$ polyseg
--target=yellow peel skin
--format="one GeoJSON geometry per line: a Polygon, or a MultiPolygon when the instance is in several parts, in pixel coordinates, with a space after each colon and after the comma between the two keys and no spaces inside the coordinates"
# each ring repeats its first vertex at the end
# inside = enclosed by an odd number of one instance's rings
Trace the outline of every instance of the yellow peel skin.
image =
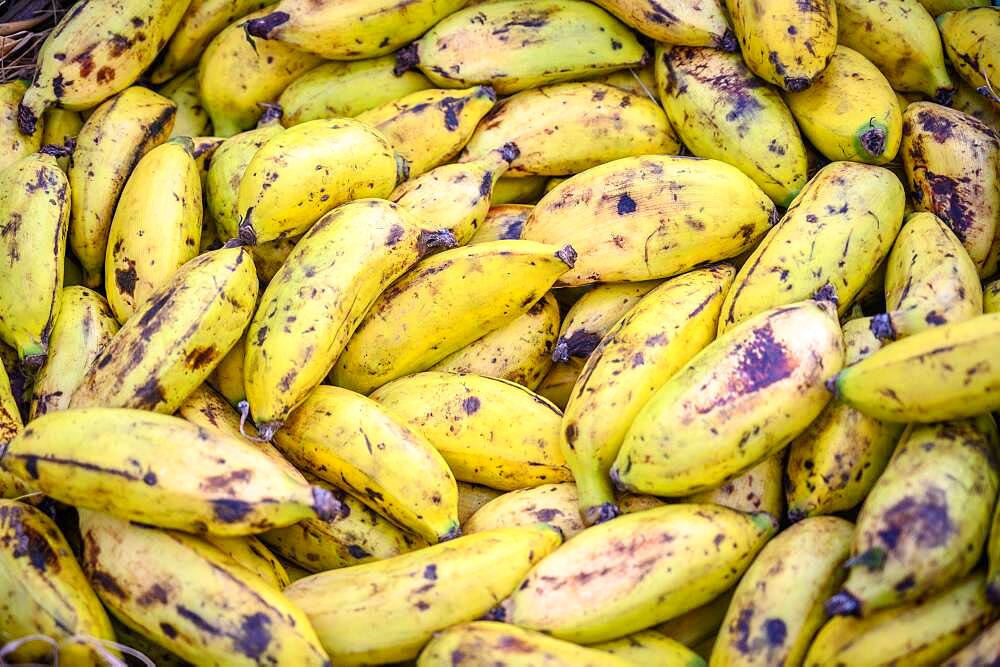
{"type": "Polygon", "coordinates": [[[572,357],[586,360],[597,347],[608,331],[648,293],[661,283],[657,281],[632,282],[600,284],[584,294],[569,308],[560,329],[559,336],[553,355],[554,360],[564,363],[572,357]]]}
{"type": "Polygon", "coordinates": [[[675,0],[596,0],[598,4],[641,33],[659,42],[681,45],[713,47],[727,51],[737,51],[739,46],[730,27],[721,2],[714,0],[707,2],[691,3],[675,0]]]}
{"type": "Polygon", "coordinates": [[[0,170],[4,169],[19,159],[37,151],[43,143],[44,132],[43,127],[44,123],[39,123],[31,133],[23,133],[18,124],[18,107],[27,89],[27,84],[21,80],[15,80],[0,84],[0,145],[4,146],[4,152],[0,160],[0,170]]]}
{"type": "Polygon", "coordinates": [[[973,7],[938,15],[937,22],[949,61],[966,82],[995,105],[1000,106],[1000,17],[995,8],[983,7],[973,7]]]}
{"type": "Polygon", "coordinates": [[[197,73],[197,70],[193,69],[178,75],[159,88],[160,93],[175,103],[177,111],[171,137],[183,136],[190,137],[206,136],[211,134],[211,122],[208,114],[201,103],[197,73]]]}
{"type": "Polygon", "coordinates": [[[706,663],[699,655],[679,642],[663,635],[655,630],[644,630],[613,641],[591,645],[590,648],[603,651],[619,658],[623,658],[636,667],[705,667],[706,663]]]}
{"type": "Polygon", "coordinates": [[[783,489],[783,476],[784,452],[780,452],[755,465],[739,476],[713,489],[694,494],[685,498],[685,502],[696,503],[715,504],[746,513],[766,512],[777,519],[783,515],[784,500],[783,489]]]}
{"type": "Polygon", "coordinates": [[[479,485],[462,482],[457,482],[458,490],[458,514],[460,522],[464,525],[471,516],[488,502],[500,496],[503,492],[479,485]]]}
{"type": "Polygon", "coordinates": [[[499,528],[531,525],[537,523],[545,523],[559,530],[566,540],[586,529],[579,512],[578,498],[575,485],[567,482],[553,484],[548,484],[507,492],[484,504],[463,522],[463,533],[468,534],[499,528]]]}
{"type": "MultiPolygon", "coordinates": [[[[24,427],[18,406],[13,394],[6,370],[0,365],[0,442],[7,442],[16,436],[24,427]]],[[[17,498],[27,493],[27,489],[21,480],[0,467],[0,498],[17,498]]]]}
{"type": "Polygon", "coordinates": [[[281,590],[290,584],[290,579],[284,567],[259,539],[253,536],[229,537],[221,537],[206,535],[203,539],[248,570],[255,574],[263,581],[277,590],[281,590]]]}
{"type": "Polygon", "coordinates": [[[983,286],[983,304],[985,313],[995,313],[1000,312],[1000,279],[989,282],[983,286]]]}

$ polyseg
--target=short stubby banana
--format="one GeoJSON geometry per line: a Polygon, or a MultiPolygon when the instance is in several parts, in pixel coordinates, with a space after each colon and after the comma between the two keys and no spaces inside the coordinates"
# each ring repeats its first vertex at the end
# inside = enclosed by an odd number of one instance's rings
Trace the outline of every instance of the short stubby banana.
{"type": "Polygon", "coordinates": [[[721,505],[728,508],[747,513],[766,512],[776,518],[781,517],[784,505],[783,486],[783,475],[784,451],[765,459],[742,474],[716,488],[693,494],[685,498],[683,502],[721,505]]]}
{"type": "Polygon", "coordinates": [[[561,538],[556,530],[543,523],[528,527],[507,528],[478,533],[382,561],[320,573],[294,583],[284,591],[289,599],[308,616],[331,660],[338,665],[376,664],[412,660],[435,633],[458,623],[473,621],[487,612],[511,593],[531,567],[544,558],[560,544],[561,538]]]}
{"type": "Polygon", "coordinates": [[[648,400],[676,371],[713,340],[723,298],[736,271],[729,265],[720,264],[669,279],[647,294],[613,326],[590,356],[580,377],[571,391],[560,431],[561,447],[574,476],[579,492],[581,513],[588,525],[609,519],[617,514],[609,471],[627,430],[648,400]]]}
{"type": "Polygon", "coordinates": [[[659,388],[637,415],[623,441],[610,473],[616,484],[625,490],[661,496],[682,496],[716,487],[780,450],[809,425],[831,398],[825,385],[842,367],[844,355],[842,336],[833,305],[828,301],[806,301],[769,310],[726,332],[698,354],[659,388]]]}
{"type": "Polygon", "coordinates": [[[211,134],[211,120],[201,103],[197,71],[193,69],[176,76],[158,89],[160,93],[175,103],[177,110],[175,121],[171,136],[201,137],[211,134]]]}
{"type": "Polygon", "coordinates": [[[443,456],[457,479],[503,490],[511,490],[570,480],[571,474],[559,446],[559,429],[562,415],[557,407],[516,383],[479,376],[436,372],[423,372],[401,378],[379,388],[371,396],[399,421],[425,437],[443,456]],[[512,423],[511,415],[519,416],[512,423]]]}
{"type": "Polygon", "coordinates": [[[807,152],[794,118],[777,91],[752,73],[739,54],[726,53],[712,48],[659,46],[656,52],[655,67],[657,86],[667,116],[683,142],[695,156],[720,160],[736,167],[748,176],[778,205],[787,206],[807,181],[807,152]]]}
{"type": "Polygon", "coordinates": [[[500,528],[531,525],[537,523],[545,523],[558,529],[566,540],[586,529],[579,511],[579,503],[575,484],[564,482],[511,491],[488,502],[473,513],[463,524],[464,534],[470,534],[500,528]]]}
{"type": "Polygon", "coordinates": [[[621,159],[590,169],[563,182],[536,204],[523,230],[521,238],[547,243],[570,243],[578,254],[574,268],[561,276],[556,286],[576,286],[596,282],[639,281],[678,275],[700,264],[731,258],[753,247],[778,218],[773,203],[755,183],[736,168],[721,161],[672,156],[645,156],[621,159]]]}
{"type": "Polygon", "coordinates": [[[479,485],[462,482],[457,482],[458,490],[458,514],[460,522],[463,524],[477,511],[487,503],[503,494],[503,492],[479,485]]]}
{"type": "Polygon", "coordinates": [[[624,516],[584,531],[533,568],[504,606],[505,620],[515,625],[578,643],[593,643],[615,639],[675,617],[714,598],[736,582],[765,542],[776,532],[777,522],[767,514],[748,515],[713,505],[675,504],[624,516]]]}
{"type": "Polygon", "coordinates": [[[767,309],[810,298],[821,292],[833,296],[840,312],[845,313],[869,278],[888,254],[902,224],[905,192],[898,178],[885,168],[853,162],[833,162],[819,171],[794,200],[779,223],[772,228],[742,266],[725,301],[719,325],[720,333],[767,309]]]}
{"type": "Polygon", "coordinates": [[[462,9],[440,21],[417,41],[414,48],[401,53],[399,60],[402,66],[417,66],[436,86],[457,88],[478,84],[489,84],[502,96],[538,86],[577,79],[644,64],[648,56],[632,32],[614,17],[595,5],[577,0],[509,0],[462,9]]]}
{"type": "Polygon", "coordinates": [[[266,583],[278,590],[282,590],[290,584],[290,578],[284,567],[274,554],[269,551],[266,545],[254,536],[228,537],[220,537],[206,534],[203,539],[248,570],[255,574],[266,583]]]}
{"type": "Polygon", "coordinates": [[[4,153],[0,158],[0,171],[14,162],[38,150],[43,142],[44,131],[42,123],[38,123],[32,132],[27,134],[22,132],[18,123],[18,107],[27,89],[27,85],[24,80],[18,79],[0,84],[0,140],[5,148],[4,153]]]}
{"type": "Polygon", "coordinates": [[[307,122],[282,131],[269,139],[251,158],[240,181],[237,199],[240,237],[253,245],[305,232],[323,215],[345,202],[364,197],[384,198],[389,195],[399,179],[397,156],[383,135],[367,125],[350,119],[333,119],[307,122]]]}
{"type": "Polygon", "coordinates": [[[512,142],[520,149],[520,154],[511,164],[508,174],[512,176],[575,174],[616,159],[647,154],[677,154],[680,145],[662,109],[653,101],[644,96],[636,96],[604,84],[584,82],[560,84],[524,91],[504,100],[476,130],[462,154],[463,161],[481,158],[497,147],[512,142]]]}
{"type": "Polygon", "coordinates": [[[330,376],[334,384],[366,394],[394,379],[429,368],[447,356],[489,332],[512,321],[529,310],[573,263],[575,254],[571,246],[560,247],[532,241],[512,240],[477,244],[446,251],[421,261],[377,299],[345,347],[330,376]],[[467,277],[478,273],[488,278],[469,282],[467,277]]]}
{"type": "Polygon", "coordinates": [[[974,7],[946,13],[936,17],[949,62],[964,80],[995,105],[1000,108],[1000,14],[995,7],[974,7]]]}
{"type": "Polygon", "coordinates": [[[559,336],[552,356],[556,362],[565,363],[572,357],[586,360],[597,347],[608,331],[648,293],[661,283],[659,281],[634,282],[599,284],[576,300],[567,312],[560,329],[559,336]]]}
{"type": "MultiPolygon", "coordinates": [[[[523,227],[533,206],[520,204],[499,204],[491,207],[469,243],[478,243],[499,240],[516,240],[520,238],[523,227]]],[[[495,200],[498,185],[512,180],[517,181],[521,179],[500,179],[494,185],[494,198],[495,200]]]]}
{"type": "Polygon", "coordinates": [[[641,33],[659,42],[682,45],[712,47],[727,51],[737,51],[739,47],[734,34],[730,28],[721,2],[717,0],[695,3],[690,3],[679,0],[595,0],[598,4],[641,33]]]}

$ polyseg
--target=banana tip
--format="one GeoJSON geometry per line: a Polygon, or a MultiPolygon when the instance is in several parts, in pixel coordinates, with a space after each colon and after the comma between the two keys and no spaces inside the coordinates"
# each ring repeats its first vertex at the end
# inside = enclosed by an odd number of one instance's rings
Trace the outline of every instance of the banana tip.
{"type": "Polygon", "coordinates": [[[784,89],[790,92],[801,92],[809,88],[812,83],[812,79],[805,77],[786,77],[784,80],[784,89]]]}
{"type": "Polygon", "coordinates": [[[570,357],[568,344],[565,340],[560,338],[554,347],[551,357],[554,363],[565,363],[569,361],[570,357]]]}
{"type": "Polygon", "coordinates": [[[273,440],[274,436],[284,423],[280,421],[271,421],[262,423],[258,427],[259,439],[265,442],[270,442],[273,440]]]}
{"type": "Polygon", "coordinates": [[[861,617],[861,603],[855,596],[846,591],[841,591],[826,601],[825,606],[826,613],[830,616],[848,616],[861,617]]]}
{"type": "Polygon", "coordinates": [[[727,28],[721,37],[716,38],[717,47],[721,50],[728,52],[736,52],[739,48],[737,39],[732,30],[727,28]]]}
{"type": "Polygon", "coordinates": [[[933,99],[933,101],[944,106],[951,106],[955,92],[954,87],[949,87],[947,88],[940,88],[936,90],[933,99]]]}
{"type": "Polygon", "coordinates": [[[566,245],[555,253],[555,256],[566,264],[568,268],[572,268],[575,264],[578,255],[574,248],[570,245],[566,245]]]}
{"type": "Polygon", "coordinates": [[[281,120],[284,112],[282,107],[280,104],[271,102],[257,102],[258,106],[262,108],[263,112],[257,124],[258,128],[281,120]]]}
{"type": "Polygon", "coordinates": [[[861,145],[868,154],[873,157],[880,157],[886,148],[887,138],[887,133],[885,129],[881,127],[873,125],[863,132],[859,139],[861,145]]]}
{"type": "Polygon", "coordinates": [[[47,352],[43,351],[35,354],[26,355],[21,361],[22,369],[28,374],[38,371],[43,366],[47,358],[47,352]]]}
{"type": "Polygon", "coordinates": [[[29,135],[33,135],[36,129],[37,123],[37,117],[35,113],[22,102],[18,105],[17,123],[22,134],[29,135]]]}
{"type": "Polygon", "coordinates": [[[325,521],[335,521],[347,517],[351,511],[348,506],[340,502],[332,492],[322,487],[312,486],[313,507],[316,512],[319,519],[325,521]]]}
{"type": "Polygon", "coordinates": [[[889,340],[895,338],[895,331],[889,314],[885,313],[881,313],[873,316],[870,321],[869,328],[872,334],[880,340],[889,340]]]}
{"type": "Polygon", "coordinates": [[[443,534],[439,536],[439,542],[444,542],[452,540],[462,536],[462,532],[460,526],[456,521],[448,531],[443,534]]]}
{"type": "Polygon", "coordinates": [[[989,602],[994,605],[1000,605],[1000,582],[992,582],[987,586],[986,595],[989,602]]]}
{"type": "Polygon", "coordinates": [[[506,622],[506,611],[503,606],[497,605],[485,613],[480,620],[487,621],[502,622],[506,622]]]}
{"type": "Polygon", "coordinates": [[[396,62],[393,71],[394,75],[398,77],[409,71],[413,70],[420,62],[418,44],[414,42],[398,51],[396,55],[396,62]]]}
{"type": "Polygon", "coordinates": [[[606,502],[594,507],[590,507],[586,509],[583,517],[588,526],[592,526],[607,522],[619,516],[621,513],[620,509],[613,502],[606,502]]]}
{"type": "MultiPolygon", "coordinates": [[[[787,518],[790,523],[796,523],[806,518],[808,513],[804,510],[798,509],[789,509],[786,514],[787,518]]],[[[828,382],[828,389],[830,384],[832,380],[828,382]]]]}
{"type": "Polygon", "coordinates": [[[520,154],[520,150],[515,142],[509,142],[500,147],[499,151],[501,158],[509,164],[518,158],[520,154]]]}
{"type": "Polygon", "coordinates": [[[245,32],[250,36],[264,39],[268,39],[272,31],[281,25],[288,22],[291,16],[288,13],[280,11],[276,11],[261,17],[247,21],[244,25],[245,32]]]}

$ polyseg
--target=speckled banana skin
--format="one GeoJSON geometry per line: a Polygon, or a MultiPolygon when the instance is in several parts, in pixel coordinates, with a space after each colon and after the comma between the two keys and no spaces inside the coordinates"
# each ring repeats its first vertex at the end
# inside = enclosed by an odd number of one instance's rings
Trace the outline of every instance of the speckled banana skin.
{"type": "Polygon", "coordinates": [[[727,51],[735,51],[739,49],[735,36],[730,28],[721,2],[713,0],[707,2],[691,3],[675,0],[596,0],[598,4],[641,33],[659,42],[670,44],[713,47],[727,51]]]}
{"type": "Polygon", "coordinates": [[[702,645],[708,640],[710,652],[727,611],[734,591],[730,589],[705,604],[698,606],[655,627],[657,631],[677,641],[690,648],[702,645]]]}
{"type": "Polygon", "coordinates": [[[225,537],[206,535],[203,539],[248,570],[256,575],[263,581],[277,590],[282,590],[290,583],[290,579],[284,567],[260,540],[253,536],[225,537]]]}
{"type": "Polygon", "coordinates": [[[566,482],[510,491],[484,504],[463,523],[464,534],[470,534],[498,528],[532,525],[536,523],[545,523],[559,530],[566,540],[584,530],[585,526],[580,515],[576,488],[574,484],[566,482]]]}
{"type": "Polygon", "coordinates": [[[953,655],[944,663],[944,667],[981,667],[997,660],[1000,643],[1000,621],[995,621],[987,627],[970,643],[953,655]]]}
{"type": "Polygon", "coordinates": [[[1000,105],[1000,17],[994,7],[973,7],[939,15],[937,21],[949,61],[964,80],[995,105],[1000,105]]]}
{"type": "Polygon", "coordinates": [[[175,103],[177,110],[174,127],[170,136],[200,137],[211,134],[211,122],[208,114],[201,103],[197,74],[197,70],[193,69],[176,76],[158,89],[160,93],[175,103]]]}
{"type": "Polygon", "coordinates": [[[654,630],[644,630],[619,639],[592,645],[590,647],[624,659],[636,667],[705,667],[706,663],[699,655],[679,642],[669,638],[654,630]]]}
{"type": "Polygon", "coordinates": [[[0,145],[5,147],[4,153],[0,158],[0,169],[4,169],[15,161],[36,151],[41,147],[43,140],[43,123],[38,123],[32,132],[27,134],[22,132],[18,124],[18,107],[27,89],[27,84],[21,80],[15,80],[0,84],[0,145]]]}
{"type": "Polygon", "coordinates": [[[591,355],[608,332],[625,315],[648,293],[658,285],[660,281],[632,282],[599,284],[581,296],[568,310],[559,331],[559,336],[553,354],[553,360],[564,364],[572,357],[586,360],[591,355]]]}
{"type": "Polygon", "coordinates": [[[747,513],[766,512],[778,519],[783,515],[784,502],[783,485],[784,463],[784,452],[780,452],[755,465],[739,476],[716,488],[688,496],[684,502],[716,504],[747,513]]]}
{"type": "MultiPolygon", "coordinates": [[[[23,426],[18,406],[13,395],[7,373],[0,363],[0,442],[7,442],[20,432],[23,426]]],[[[28,492],[21,480],[5,470],[0,469],[0,498],[16,498],[28,492]]]]}

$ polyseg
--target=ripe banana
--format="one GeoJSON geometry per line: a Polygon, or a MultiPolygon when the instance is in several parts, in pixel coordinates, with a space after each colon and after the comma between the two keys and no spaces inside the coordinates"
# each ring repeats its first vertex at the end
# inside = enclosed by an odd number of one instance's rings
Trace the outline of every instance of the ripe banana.
{"type": "Polygon", "coordinates": [[[656,79],[661,101],[668,117],[684,143],[694,155],[720,160],[736,167],[748,176],[777,204],[787,206],[807,181],[807,153],[794,119],[778,92],[752,73],[738,53],[730,54],[711,48],[659,46],[656,53],[655,64],[656,79]]]}
{"type": "MultiPolygon", "coordinates": [[[[43,117],[43,132],[41,136],[41,145],[53,145],[67,147],[75,145],[75,141],[83,126],[83,119],[78,112],[57,108],[50,108],[43,117]]],[[[70,158],[68,154],[64,156],[57,156],[57,161],[64,172],[68,173],[70,158]]],[[[0,119],[0,125],[6,121],[0,119]]],[[[9,140],[8,145],[14,145],[9,140]]],[[[4,168],[0,164],[0,169],[4,168]]]]}
{"type": "Polygon", "coordinates": [[[548,178],[540,177],[508,178],[502,178],[496,183],[492,202],[494,206],[506,204],[534,204],[544,193],[548,178]]]}
{"type": "Polygon", "coordinates": [[[512,321],[529,310],[573,263],[575,254],[572,248],[519,240],[483,243],[447,251],[423,260],[377,299],[347,344],[329,378],[334,384],[366,394],[395,378],[429,368],[447,356],[489,332],[512,321]],[[479,272],[489,279],[470,282],[465,278],[479,272]],[[449,299],[434,298],[440,294],[449,294],[449,299]]]}
{"type": "Polygon", "coordinates": [[[0,170],[6,169],[9,165],[39,149],[43,141],[43,127],[40,123],[31,134],[22,133],[18,123],[18,107],[27,89],[27,85],[22,79],[0,84],[0,143],[5,148],[0,160],[0,170]]]}
{"type": "Polygon", "coordinates": [[[199,137],[211,134],[211,121],[206,111],[201,103],[197,72],[193,69],[176,76],[158,89],[161,94],[173,101],[177,108],[177,112],[171,136],[199,137]]]}
{"type": "MultiPolygon", "coordinates": [[[[0,443],[8,442],[22,430],[23,425],[18,406],[13,394],[7,374],[1,363],[0,366],[0,443]]],[[[5,470],[0,469],[0,498],[16,498],[26,494],[27,490],[22,481],[5,470]]]]}
{"type": "Polygon", "coordinates": [[[783,491],[784,453],[780,452],[763,460],[739,476],[714,489],[703,491],[687,497],[683,502],[710,504],[715,504],[746,513],[766,512],[778,519],[783,515],[784,496],[783,491]]]}
{"type": "Polygon", "coordinates": [[[807,301],[765,311],[720,336],[663,384],[640,411],[626,434],[611,470],[612,480],[625,490],[663,496],[682,496],[719,486],[782,449],[818,415],[831,397],[824,384],[842,368],[844,351],[841,332],[832,303],[807,301]]]}
{"type": "Polygon", "coordinates": [[[635,667],[706,667],[706,662],[700,656],[680,643],[654,630],[646,630],[629,635],[623,638],[593,645],[589,648],[600,650],[626,660],[635,667]]]}
{"type": "Polygon", "coordinates": [[[80,511],[80,529],[83,540],[83,567],[94,588],[119,620],[187,661],[205,664],[249,665],[262,664],[326,665],[330,664],[307,618],[287,597],[211,544],[194,536],[142,526],[96,512],[80,511]]]}
{"type": "MultiPolygon", "coordinates": [[[[659,102],[654,72],[653,63],[649,62],[641,68],[631,68],[613,72],[590,79],[594,83],[599,83],[609,85],[636,96],[643,96],[655,102],[659,102]]],[[[735,36],[733,42],[735,46],[735,36]]]]}
{"type": "Polygon", "coordinates": [[[932,16],[937,16],[946,12],[974,7],[989,6],[989,0],[920,0],[920,2],[932,16]]]}
{"type": "Polygon", "coordinates": [[[739,47],[734,34],[730,28],[721,2],[714,0],[697,3],[688,3],[677,0],[596,0],[596,3],[642,34],[659,42],[682,45],[712,47],[727,51],[737,51],[739,47]]]}
{"type": "Polygon", "coordinates": [[[277,446],[296,467],[347,491],[381,514],[433,543],[453,538],[460,533],[457,517],[457,490],[454,477],[445,460],[423,436],[406,426],[374,401],[348,390],[327,386],[318,386],[290,416],[276,437],[277,446]]]}
{"type": "Polygon", "coordinates": [[[284,110],[284,123],[289,127],[306,121],[336,117],[352,117],[409,95],[433,87],[427,79],[418,71],[395,72],[395,55],[389,55],[365,60],[326,63],[310,70],[291,83],[280,96],[278,103],[284,110]]]}
{"type": "Polygon", "coordinates": [[[677,154],[680,145],[663,111],[657,103],[642,96],[636,96],[604,84],[584,82],[560,84],[524,91],[504,100],[475,131],[462,153],[462,162],[482,158],[501,145],[513,142],[521,152],[512,162],[508,173],[512,176],[575,174],[616,159],[647,154],[677,154]]]}
{"type": "MultiPolygon", "coordinates": [[[[478,124],[494,106],[497,94],[488,86],[476,86],[464,90],[430,89],[411,93],[358,114],[355,119],[382,132],[393,147],[409,163],[409,176],[415,178],[448,161],[460,152],[473,134],[478,124]]],[[[500,142],[489,148],[494,150],[505,142],[500,142]]]]}
{"type": "Polygon", "coordinates": [[[1000,312],[1000,279],[997,279],[983,286],[983,298],[984,312],[989,313],[995,313],[1000,312]]]}
{"type": "Polygon", "coordinates": [[[296,582],[285,590],[291,602],[304,611],[316,629],[331,661],[338,665],[379,664],[413,659],[436,632],[456,624],[476,620],[511,593],[531,567],[544,558],[562,541],[557,531],[543,524],[528,527],[508,528],[478,533],[382,561],[321,573],[296,582]]]}
{"type": "Polygon", "coordinates": [[[246,399],[246,394],[243,373],[245,361],[246,341],[244,335],[220,361],[207,380],[208,384],[222,395],[231,406],[236,406],[246,399]]]}
{"type": "Polygon", "coordinates": [[[457,482],[458,490],[458,514],[460,522],[463,524],[479,509],[487,503],[503,494],[503,492],[479,485],[462,482],[457,482]]]}
{"type": "Polygon", "coordinates": [[[740,270],[723,306],[719,327],[720,333],[765,310],[809,298],[822,291],[832,293],[840,313],[846,313],[863,286],[889,252],[902,224],[905,194],[899,179],[885,168],[852,162],[832,162],[818,172],[795,199],[779,223],[771,229],[740,270]]]}
{"type": "Polygon", "coordinates": [[[974,116],[985,124],[995,129],[1000,128],[1000,105],[995,105],[986,97],[973,88],[963,80],[959,80],[956,85],[955,93],[951,103],[952,108],[974,116]]]}
{"type": "Polygon", "coordinates": [[[284,567],[262,542],[253,536],[231,537],[222,537],[206,535],[203,539],[240,565],[256,575],[263,581],[277,590],[282,590],[290,584],[290,579],[284,567]]]}
{"type": "Polygon", "coordinates": [[[990,7],[974,7],[942,14],[936,18],[949,61],[965,81],[994,104],[1000,106],[1000,12],[990,7]]]}
{"type": "Polygon", "coordinates": [[[996,661],[1000,655],[1000,621],[995,621],[985,629],[970,643],[943,663],[944,667],[974,667],[986,665],[996,661]]]}
{"type": "Polygon", "coordinates": [[[511,0],[511,1],[466,8],[456,12],[434,25],[413,47],[400,53],[400,66],[417,66],[436,86],[457,88],[478,84],[491,84],[498,94],[505,95],[540,86],[643,65],[648,56],[632,32],[616,19],[598,7],[578,0],[511,0]]]}
{"type": "Polygon", "coordinates": [[[562,452],[573,471],[580,498],[580,511],[588,525],[612,518],[617,514],[609,471],[626,432],[645,404],[668,379],[713,339],[723,298],[732,280],[734,269],[725,263],[668,279],[647,294],[612,327],[591,355],[570,394],[560,432],[562,452]]]}
{"type": "Polygon", "coordinates": [[[991,416],[985,415],[975,420],[912,426],[904,435],[887,467],[867,497],[858,516],[847,580],[842,590],[827,602],[826,609],[832,615],[868,615],[874,611],[914,600],[929,592],[939,590],[970,572],[978,561],[987,538],[999,483],[997,465],[998,436],[991,416]]]}
{"type": "Polygon", "coordinates": [[[500,528],[531,525],[537,523],[545,523],[559,530],[566,540],[583,531],[585,527],[580,514],[576,486],[571,483],[557,483],[510,491],[488,502],[471,515],[463,524],[464,534],[470,534],[500,528]]]}
{"type": "Polygon", "coordinates": [[[78,111],[92,108],[133,84],[151,63],[162,45],[177,26],[191,0],[149,0],[138,3],[78,2],[59,22],[46,38],[37,57],[37,72],[19,106],[18,119],[22,133],[32,134],[38,121],[50,105],[78,111]]]}
{"type": "Polygon", "coordinates": [[[51,333],[61,305],[70,201],[69,182],[53,156],[42,153],[32,153],[0,171],[0,268],[0,284],[5,286],[0,292],[0,339],[15,348],[21,361],[26,367],[37,368],[43,363],[48,353],[51,333]],[[32,290],[29,297],[24,289],[32,290]]]}
{"type": "Polygon", "coordinates": [[[777,219],[773,202],[746,176],[733,166],[717,161],[671,156],[646,156],[621,159],[589,170],[560,184],[536,205],[522,231],[522,238],[547,243],[570,243],[578,254],[575,266],[560,277],[556,286],[574,286],[598,282],[637,281],[678,275],[702,263],[727,259],[753,246],[777,219]]]}
{"type": "Polygon", "coordinates": [[[767,514],[746,515],[726,508],[709,505],[677,504],[628,515],[586,530],[533,568],[505,605],[506,621],[527,629],[543,631],[558,638],[581,643],[592,643],[615,639],[679,615],[711,599],[731,586],[751,563],[757,552],[777,529],[776,521],[767,514]]]}
{"type": "Polygon", "coordinates": [[[625,493],[616,494],[616,504],[622,514],[630,514],[662,506],[667,504],[664,500],[654,496],[625,493]]]}
{"type": "Polygon", "coordinates": [[[563,321],[552,357],[555,362],[565,363],[572,357],[586,360],[597,347],[608,331],[648,293],[661,283],[658,281],[642,281],[644,282],[599,284],[579,298],[569,309],[563,321]]]}
{"type": "Polygon", "coordinates": [[[707,643],[709,654],[714,646],[714,641],[723,621],[734,593],[732,589],[705,604],[690,610],[666,622],[656,626],[656,630],[664,635],[677,641],[690,648],[694,648],[707,643]]]}
{"type": "Polygon", "coordinates": [[[572,358],[566,363],[557,363],[552,365],[549,371],[536,389],[536,393],[551,402],[562,410],[566,409],[571,394],[584,369],[584,360],[572,358]]]}
{"type": "MultiPolygon", "coordinates": [[[[520,204],[500,204],[491,207],[469,243],[477,243],[500,240],[516,240],[520,238],[523,227],[533,206],[520,204]]],[[[498,188],[504,181],[501,177],[494,185],[493,197],[495,200],[498,188]]],[[[506,179],[508,181],[521,179],[506,179]]]]}

